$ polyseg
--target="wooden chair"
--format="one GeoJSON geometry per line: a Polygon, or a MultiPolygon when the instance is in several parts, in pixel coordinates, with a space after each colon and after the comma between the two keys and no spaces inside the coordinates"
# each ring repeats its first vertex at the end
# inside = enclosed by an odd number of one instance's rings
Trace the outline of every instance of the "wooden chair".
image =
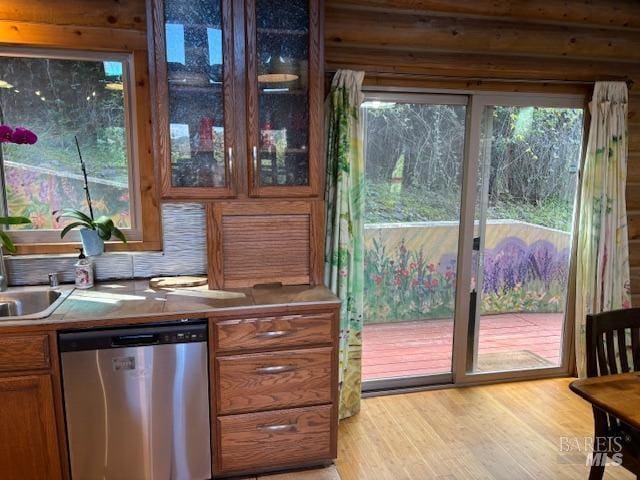
{"type": "MultiPolygon", "coordinates": [[[[640,372],[640,308],[624,309],[587,316],[586,329],[586,344],[587,376],[591,377],[632,372],[640,372]],[[625,353],[618,358],[616,351],[617,346],[617,352],[625,353]]],[[[640,480],[640,432],[620,422],[617,418],[594,407],[595,437],[622,438],[622,466],[631,471],[640,480]]],[[[603,479],[604,471],[604,466],[593,465],[590,471],[589,480],[603,479]]],[[[611,457],[617,451],[610,451],[606,454],[611,457]]],[[[597,446],[594,446],[594,454],[597,453],[597,446]]]]}

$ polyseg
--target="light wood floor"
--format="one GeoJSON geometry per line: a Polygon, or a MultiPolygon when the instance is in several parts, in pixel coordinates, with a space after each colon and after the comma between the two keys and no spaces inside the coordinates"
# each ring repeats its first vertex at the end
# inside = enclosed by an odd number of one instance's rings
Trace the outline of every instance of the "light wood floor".
{"type": "MultiPolygon", "coordinates": [[[[342,480],[465,479],[545,480],[558,479],[587,479],[588,469],[584,464],[587,454],[577,452],[575,444],[592,435],[592,416],[590,406],[570,391],[568,385],[572,379],[545,380],[422,392],[364,399],[361,414],[340,423],[338,469],[342,480]],[[560,453],[561,437],[571,437],[573,453],[560,453]]],[[[607,467],[606,479],[633,479],[633,475],[619,467],[607,467]]]]}

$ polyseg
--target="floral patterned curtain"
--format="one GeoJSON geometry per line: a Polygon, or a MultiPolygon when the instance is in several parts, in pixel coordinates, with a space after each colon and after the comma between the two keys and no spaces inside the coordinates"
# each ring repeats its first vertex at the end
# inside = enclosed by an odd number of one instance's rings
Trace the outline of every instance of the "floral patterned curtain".
{"type": "Polygon", "coordinates": [[[363,195],[364,165],[360,111],[363,96],[361,90],[364,72],[340,70],[334,76],[330,92],[326,102],[326,115],[325,124],[327,131],[326,147],[327,159],[327,168],[325,198],[326,206],[325,283],[342,301],[340,316],[339,380],[340,384],[340,419],[355,415],[360,410],[361,386],[361,360],[362,344],[364,267],[363,260],[364,231],[363,226],[363,195]]]}
{"type": "Polygon", "coordinates": [[[623,82],[596,82],[592,101],[590,105],[591,117],[588,142],[582,180],[578,226],[576,294],[576,359],[579,376],[584,377],[586,373],[586,314],[630,307],[629,285],[630,281],[625,193],[627,165],[627,85],[623,82]]]}

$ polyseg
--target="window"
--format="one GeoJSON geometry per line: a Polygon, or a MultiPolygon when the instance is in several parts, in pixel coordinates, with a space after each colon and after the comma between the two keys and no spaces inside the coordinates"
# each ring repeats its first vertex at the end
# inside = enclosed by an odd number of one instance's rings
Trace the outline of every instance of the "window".
{"type": "Polygon", "coordinates": [[[86,165],[88,183],[95,215],[109,215],[131,240],[142,240],[142,230],[136,153],[138,149],[133,135],[135,123],[133,108],[132,56],[128,54],[58,52],[31,50],[7,50],[0,53],[0,124],[27,127],[38,135],[38,143],[31,145],[0,144],[0,159],[3,197],[0,206],[4,215],[22,215],[30,218],[33,224],[10,227],[15,243],[48,243],[77,241],[79,235],[74,231],[62,241],[58,233],[66,222],[57,223],[51,213],[61,208],[88,210],[76,141],[86,165]]]}

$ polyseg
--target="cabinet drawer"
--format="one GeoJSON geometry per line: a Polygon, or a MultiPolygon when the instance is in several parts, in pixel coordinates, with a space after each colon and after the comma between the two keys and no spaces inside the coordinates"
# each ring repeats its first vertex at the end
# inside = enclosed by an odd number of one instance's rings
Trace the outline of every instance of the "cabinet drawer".
{"type": "Polygon", "coordinates": [[[235,351],[245,349],[263,349],[281,347],[293,347],[325,343],[329,345],[332,341],[332,335],[333,313],[319,313],[313,314],[278,316],[256,318],[234,319],[217,322],[215,328],[216,347],[218,351],[235,351]]]}
{"type": "Polygon", "coordinates": [[[332,459],[333,454],[331,428],[332,407],[328,405],[312,407],[259,413],[225,416],[217,418],[221,450],[219,456],[221,470],[225,472],[246,471],[257,468],[266,468],[291,465],[332,459]]]}
{"type": "Polygon", "coordinates": [[[267,409],[289,408],[331,402],[331,383],[332,347],[318,348],[222,357],[216,359],[219,378],[218,399],[218,414],[224,414],[257,411],[267,409]]]}
{"type": "Polygon", "coordinates": [[[50,361],[48,337],[45,333],[40,335],[6,336],[0,336],[0,371],[8,371],[38,369],[50,368],[50,361]]]}

